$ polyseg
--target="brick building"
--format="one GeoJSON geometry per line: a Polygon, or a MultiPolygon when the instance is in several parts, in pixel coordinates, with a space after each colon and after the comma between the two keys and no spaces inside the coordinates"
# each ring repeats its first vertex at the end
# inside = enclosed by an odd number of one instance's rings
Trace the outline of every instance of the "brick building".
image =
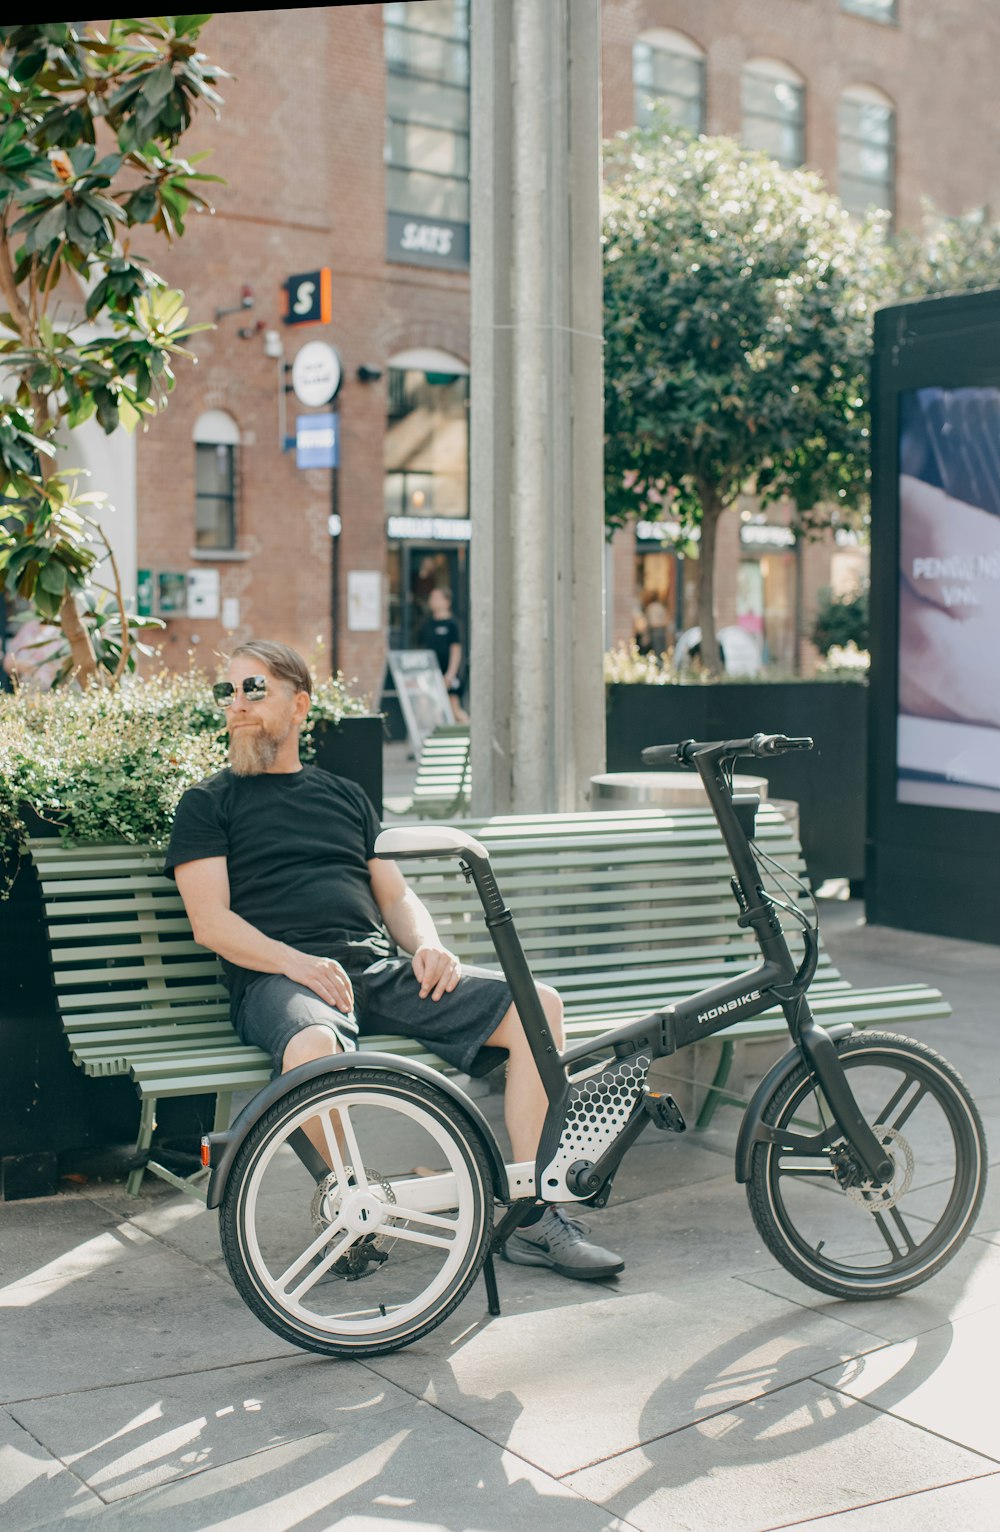
{"type": "MultiPolygon", "coordinates": [[[[451,588],[459,622],[467,624],[468,496],[468,0],[422,2],[219,14],[203,30],[204,50],[230,72],[221,119],[200,118],[189,138],[228,184],[214,189],[215,217],[190,219],[186,237],[161,259],[160,270],[187,294],[195,319],[223,310],[216,329],[194,338],[198,368],[182,367],[175,397],[137,447],[137,557],[141,600],[168,620],[167,660],[180,665],[193,645],[204,663],[234,638],[271,633],[310,650],[317,635],[334,644],[338,664],[377,697],[388,648],[414,644],[432,586],[451,588]],[[319,339],[337,348],[343,379],[334,405],[304,405],[288,390],[288,366],[303,346],[319,339]],[[299,467],[289,446],[299,418],[337,410],[338,470],[299,467]],[[283,323],[283,283],[325,270],[330,271],[327,318],[302,327],[283,323]]],[[[788,161],[813,165],[852,202],[888,201],[900,226],[917,223],[923,196],[947,214],[1000,206],[995,64],[1000,60],[1000,8],[984,0],[953,0],[932,7],[902,0],[603,0],[603,109],[606,134],[625,129],[657,94],[696,127],[743,136],[788,161]]],[[[763,519],[747,504],[721,532],[719,621],[758,625],[773,660],[791,668],[802,659],[797,638],[823,584],[850,585],[865,557],[851,546],[792,547],[780,507],[763,519]]],[[[654,530],[618,535],[609,565],[609,639],[629,636],[637,603],[661,600],[671,633],[683,624],[681,560],[654,530]]]]}

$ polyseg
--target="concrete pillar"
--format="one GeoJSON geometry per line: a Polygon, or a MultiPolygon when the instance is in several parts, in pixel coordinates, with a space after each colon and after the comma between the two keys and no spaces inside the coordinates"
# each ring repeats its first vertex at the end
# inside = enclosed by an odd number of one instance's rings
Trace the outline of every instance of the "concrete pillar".
{"type": "Polygon", "coordinates": [[[599,82],[599,0],[472,0],[472,64],[471,665],[473,811],[477,813],[572,811],[589,803],[589,777],[604,767],[602,399],[599,82]]]}

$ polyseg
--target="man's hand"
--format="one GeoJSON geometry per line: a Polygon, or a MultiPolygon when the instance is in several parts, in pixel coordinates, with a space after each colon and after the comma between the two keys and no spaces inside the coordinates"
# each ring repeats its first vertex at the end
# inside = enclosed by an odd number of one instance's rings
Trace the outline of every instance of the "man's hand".
{"type": "Polygon", "coordinates": [[[303,953],[288,947],[289,960],[282,970],[289,979],[310,989],[326,1002],[345,1015],[353,1011],[354,999],[353,988],[347,973],[335,960],[303,953]]]}
{"type": "Polygon", "coordinates": [[[444,993],[454,991],[462,972],[460,962],[456,956],[442,947],[422,943],[415,951],[412,958],[413,971],[420,985],[420,998],[430,998],[436,1002],[444,993]]]}

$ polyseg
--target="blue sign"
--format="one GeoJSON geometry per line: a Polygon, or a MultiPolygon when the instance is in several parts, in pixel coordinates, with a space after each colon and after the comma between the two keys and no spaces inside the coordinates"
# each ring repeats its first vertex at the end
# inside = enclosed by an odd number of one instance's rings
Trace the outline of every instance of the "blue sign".
{"type": "Polygon", "coordinates": [[[339,467],[339,415],[333,412],[296,417],[296,466],[301,469],[319,468],[324,469],[339,467]]]}

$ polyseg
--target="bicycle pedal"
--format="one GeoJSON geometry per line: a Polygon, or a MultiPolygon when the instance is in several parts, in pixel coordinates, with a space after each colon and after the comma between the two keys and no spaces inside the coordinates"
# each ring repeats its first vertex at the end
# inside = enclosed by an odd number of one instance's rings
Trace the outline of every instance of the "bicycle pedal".
{"type": "Polygon", "coordinates": [[[686,1123],[683,1114],[671,1095],[646,1092],[643,1103],[646,1111],[656,1127],[661,1130],[681,1133],[686,1130],[686,1123]]]}

